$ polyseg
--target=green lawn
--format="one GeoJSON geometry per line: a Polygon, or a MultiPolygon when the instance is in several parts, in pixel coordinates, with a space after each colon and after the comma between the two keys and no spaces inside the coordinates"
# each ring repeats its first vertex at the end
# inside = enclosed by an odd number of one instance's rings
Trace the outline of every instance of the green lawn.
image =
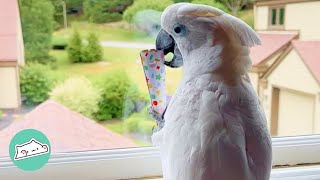
{"type": "Polygon", "coordinates": [[[72,23],[71,27],[57,31],[53,34],[54,39],[55,38],[60,38],[62,37],[68,39],[72,33],[75,28],[84,38],[89,32],[93,32],[96,33],[99,37],[101,41],[116,41],[137,42],[154,42],[155,39],[147,35],[146,33],[137,31],[132,27],[125,22],[121,22],[109,24],[97,24],[89,23],[84,21],[76,22],[77,21],[73,22],[72,23]]]}
{"type": "MultiPolygon", "coordinates": [[[[69,62],[66,51],[57,50],[53,50],[49,53],[57,59],[57,63],[55,71],[53,72],[55,77],[56,77],[60,80],[63,80],[69,77],[82,75],[88,78],[93,81],[100,78],[99,75],[103,75],[102,74],[113,69],[124,69],[133,80],[137,84],[139,88],[143,93],[147,93],[147,88],[145,80],[143,71],[140,60],[139,53],[142,49],[115,48],[111,48],[107,47],[109,48],[104,48],[104,60],[100,62],[92,63],[78,63],[74,64],[69,62]]],[[[181,69],[175,69],[167,68],[166,82],[167,84],[168,93],[173,94],[181,78],[181,69]]]]}

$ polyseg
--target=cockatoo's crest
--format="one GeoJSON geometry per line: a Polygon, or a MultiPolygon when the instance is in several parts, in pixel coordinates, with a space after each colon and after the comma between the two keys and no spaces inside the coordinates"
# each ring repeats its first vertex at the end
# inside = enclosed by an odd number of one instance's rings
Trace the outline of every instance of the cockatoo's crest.
{"type": "Polygon", "coordinates": [[[196,6],[181,6],[178,11],[177,14],[181,16],[193,16],[199,20],[201,20],[214,23],[223,29],[226,33],[230,35],[233,34],[237,36],[237,37],[240,41],[242,46],[252,47],[253,46],[262,44],[260,39],[254,30],[248,25],[238,18],[228,14],[219,9],[210,6],[204,5],[198,5],[196,6]]]}

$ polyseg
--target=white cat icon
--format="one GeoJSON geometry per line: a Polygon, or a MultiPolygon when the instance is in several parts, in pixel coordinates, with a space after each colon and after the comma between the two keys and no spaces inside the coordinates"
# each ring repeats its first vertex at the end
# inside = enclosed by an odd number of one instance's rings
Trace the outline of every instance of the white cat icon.
{"type": "Polygon", "coordinates": [[[40,142],[33,138],[31,140],[27,142],[20,145],[19,144],[15,145],[15,155],[14,160],[20,160],[29,158],[45,154],[49,153],[49,146],[40,142]]]}

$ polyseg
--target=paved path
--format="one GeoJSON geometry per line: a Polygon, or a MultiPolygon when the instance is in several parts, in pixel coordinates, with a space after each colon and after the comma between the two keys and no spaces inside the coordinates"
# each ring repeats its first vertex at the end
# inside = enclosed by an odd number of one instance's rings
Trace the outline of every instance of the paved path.
{"type": "Polygon", "coordinates": [[[150,49],[155,48],[155,44],[149,43],[134,42],[130,42],[114,41],[102,41],[101,44],[103,47],[107,47],[124,48],[129,48],[146,49],[150,49]]]}

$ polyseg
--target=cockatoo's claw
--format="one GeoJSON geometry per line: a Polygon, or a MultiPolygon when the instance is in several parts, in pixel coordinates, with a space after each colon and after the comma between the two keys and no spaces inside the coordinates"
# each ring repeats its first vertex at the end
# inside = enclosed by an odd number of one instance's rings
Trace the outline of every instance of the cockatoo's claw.
{"type": "Polygon", "coordinates": [[[157,124],[157,128],[154,129],[154,132],[156,132],[162,129],[164,125],[164,121],[163,117],[158,114],[157,113],[153,111],[152,107],[150,107],[152,106],[148,107],[148,111],[151,117],[155,120],[156,120],[157,124]]]}

